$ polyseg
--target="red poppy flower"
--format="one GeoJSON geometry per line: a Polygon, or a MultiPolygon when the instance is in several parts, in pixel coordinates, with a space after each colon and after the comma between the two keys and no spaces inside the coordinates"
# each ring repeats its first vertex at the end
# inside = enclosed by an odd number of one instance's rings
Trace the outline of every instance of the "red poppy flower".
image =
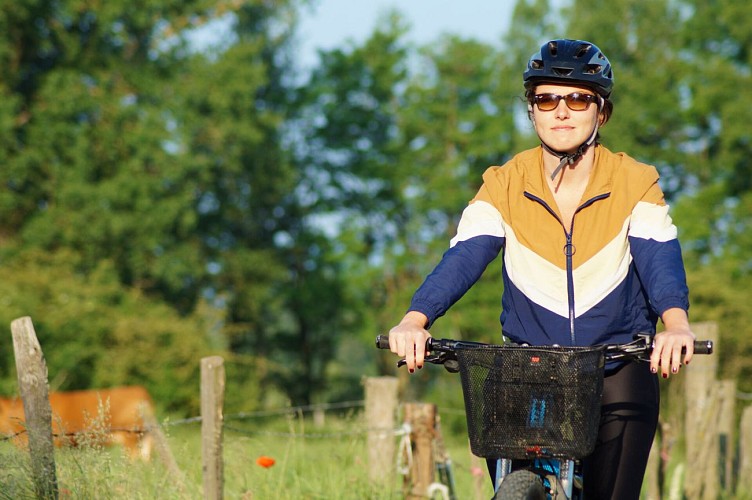
{"type": "Polygon", "coordinates": [[[275,460],[273,458],[266,456],[259,456],[261,457],[257,458],[256,463],[260,466],[265,468],[269,468],[275,464],[275,460]]]}

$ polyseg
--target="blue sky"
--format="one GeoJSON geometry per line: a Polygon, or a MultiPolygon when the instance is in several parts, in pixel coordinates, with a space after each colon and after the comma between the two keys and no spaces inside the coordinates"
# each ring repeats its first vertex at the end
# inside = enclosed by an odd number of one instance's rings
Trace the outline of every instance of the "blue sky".
{"type": "Polygon", "coordinates": [[[451,33],[474,38],[492,44],[497,44],[508,27],[516,0],[318,0],[313,8],[302,10],[299,30],[300,46],[300,64],[306,68],[316,64],[316,48],[329,49],[342,45],[347,39],[359,41],[372,32],[380,14],[391,8],[396,8],[405,16],[411,27],[408,38],[420,44],[432,41],[444,33],[451,33]]]}

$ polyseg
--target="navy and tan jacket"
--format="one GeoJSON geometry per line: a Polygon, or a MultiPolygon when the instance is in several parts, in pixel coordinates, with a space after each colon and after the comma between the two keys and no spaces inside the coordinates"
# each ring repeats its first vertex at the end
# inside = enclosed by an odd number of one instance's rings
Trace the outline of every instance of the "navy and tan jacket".
{"type": "Polygon", "coordinates": [[[689,306],[685,274],[676,228],[670,218],[655,168],[638,162],[623,153],[615,154],[600,145],[595,148],[595,165],[588,184],[570,227],[564,227],[552,194],[545,180],[540,147],[522,152],[501,167],[490,167],[483,176],[483,185],[463,213],[457,231],[441,261],[413,296],[410,309],[422,312],[429,318],[429,326],[463,295],[477,280],[491,261],[502,251],[503,259],[502,332],[513,341],[541,345],[586,345],[627,342],[638,332],[654,333],[658,317],[667,309],[677,307],[687,310],[689,306]]]}

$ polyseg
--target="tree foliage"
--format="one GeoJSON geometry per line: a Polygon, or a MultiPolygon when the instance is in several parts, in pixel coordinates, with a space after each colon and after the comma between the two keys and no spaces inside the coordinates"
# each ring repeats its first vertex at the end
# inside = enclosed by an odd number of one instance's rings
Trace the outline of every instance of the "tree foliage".
{"type": "MultiPolygon", "coordinates": [[[[615,116],[601,131],[605,145],[657,166],[679,230],[692,288],[692,320],[719,320],[724,343],[738,353],[750,352],[747,280],[752,266],[750,157],[752,146],[743,113],[750,82],[752,16],[739,0],[575,1],[517,0],[510,29],[495,46],[447,33],[421,47],[408,42],[410,27],[397,11],[385,13],[365,38],[323,52],[309,76],[297,74],[293,41],[297,16],[306,0],[150,0],[97,2],[77,0],[0,1],[0,217],[0,260],[3,266],[4,321],[30,314],[40,334],[55,389],[144,382],[168,411],[195,411],[199,357],[219,352],[228,358],[230,408],[248,410],[260,404],[305,404],[327,399],[358,398],[362,374],[393,373],[393,357],[376,355],[371,341],[401,318],[412,293],[446,248],[462,209],[479,187],[483,170],[536,143],[522,99],[522,72],[530,54],[547,38],[568,37],[594,40],[608,55],[616,70],[615,116]],[[274,388],[261,393],[260,383],[269,381],[274,388]]],[[[434,329],[436,334],[493,341],[499,334],[500,263],[495,261],[475,288],[434,329]]],[[[0,390],[14,392],[12,351],[0,343],[0,390]]],[[[751,366],[720,351],[729,376],[749,376],[751,366]]]]}
{"type": "MultiPolygon", "coordinates": [[[[0,212],[5,222],[2,249],[6,269],[14,269],[32,254],[63,255],[68,285],[89,280],[105,264],[123,296],[138,296],[146,311],[138,312],[99,293],[85,300],[100,304],[104,325],[81,325],[81,338],[56,331],[45,345],[52,371],[71,369],[59,388],[146,381],[174,407],[191,407],[173,388],[186,386],[201,356],[213,349],[228,349],[233,340],[200,329],[204,301],[221,311],[221,332],[262,324],[273,305],[271,285],[285,279],[284,266],[274,252],[273,237],[279,208],[291,186],[290,166],[281,147],[279,129],[286,107],[279,68],[285,61],[276,55],[285,43],[288,2],[183,2],[153,1],[92,3],[72,1],[0,2],[2,78],[4,143],[0,212]],[[191,33],[203,23],[221,21],[233,43],[226,50],[198,51],[191,33]],[[92,370],[111,355],[113,336],[117,337],[117,353],[127,357],[104,377],[92,370]],[[162,333],[169,317],[193,324],[179,336],[175,327],[162,333]],[[162,315],[143,330],[124,325],[162,315]],[[154,358],[144,356],[138,347],[147,340],[154,358]],[[58,362],[54,351],[67,353],[58,362]]],[[[59,313],[73,316],[81,305],[75,299],[59,313]]],[[[42,317],[53,313],[35,308],[42,317]]]]}
{"type": "MultiPolygon", "coordinates": [[[[174,309],[165,304],[156,304],[137,290],[124,288],[119,281],[114,265],[103,260],[91,273],[84,275],[72,270],[78,257],[69,250],[53,253],[37,251],[26,252],[4,263],[4,279],[0,285],[0,293],[3,298],[0,319],[8,326],[14,318],[31,316],[49,368],[51,390],[93,387],[108,387],[125,383],[146,385],[162,410],[183,413],[195,413],[199,408],[199,366],[196,362],[196,355],[209,352],[204,333],[208,325],[197,317],[180,317],[174,309]]],[[[16,366],[13,360],[12,342],[4,342],[0,362],[0,388],[4,394],[15,394],[16,366]]]]}

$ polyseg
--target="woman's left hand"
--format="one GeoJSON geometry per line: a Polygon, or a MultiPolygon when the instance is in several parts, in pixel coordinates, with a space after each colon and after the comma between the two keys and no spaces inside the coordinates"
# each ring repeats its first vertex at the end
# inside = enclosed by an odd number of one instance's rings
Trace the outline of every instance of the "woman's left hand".
{"type": "Polygon", "coordinates": [[[650,360],[650,368],[653,373],[661,373],[663,378],[667,378],[672,374],[678,373],[681,366],[689,363],[693,357],[695,336],[690,328],[685,311],[681,309],[670,309],[664,313],[662,317],[666,329],[654,337],[654,345],[650,360]]]}

